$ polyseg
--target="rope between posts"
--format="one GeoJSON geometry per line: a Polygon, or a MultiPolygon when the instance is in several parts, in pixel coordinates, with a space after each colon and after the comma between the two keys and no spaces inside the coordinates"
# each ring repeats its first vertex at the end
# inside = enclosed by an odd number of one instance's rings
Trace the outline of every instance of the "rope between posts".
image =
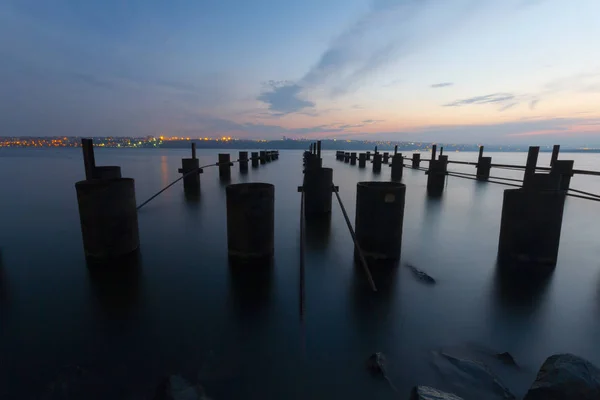
{"type": "Polygon", "coordinates": [[[136,208],[138,211],[152,200],[172,186],[186,177],[194,173],[198,173],[198,171],[207,168],[212,167],[219,166],[223,164],[229,164],[238,162],[243,161],[250,161],[256,159],[260,159],[260,156],[255,158],[252,157],[242,160],[241,159],[225,162],[218,163],[220,162],[210,164],[193,169],[189,171],[174,181],[142,203],[136,208]]]}
{"type": "Polygon", "coordinates": [[[355,233],[347,213],[338,192],[338,189],[333,184],[332,189],[336,196],[350,233],[356,247],[362,265],[372,290],[377,293],[377,289],[374,282],[367,263],[359,244],[355,233]]]}

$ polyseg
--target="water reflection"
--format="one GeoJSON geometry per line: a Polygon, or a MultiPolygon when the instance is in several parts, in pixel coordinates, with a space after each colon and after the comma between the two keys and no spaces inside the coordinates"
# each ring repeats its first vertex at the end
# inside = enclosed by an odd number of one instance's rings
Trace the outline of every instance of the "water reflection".
{"type": "Polygon", "coordinates": [[[7,278],[5,273],[2,254],[1,249],[0,251],[0,310],[8,301],[8,285],[7,278]]]}
{"type": "Polygon", "coordinates": [[[184,196],[186,204],[187,205],[192,207],[189,208],[194,208],[194,210],[199,203],[201,198],[201,192],[200,187],[194,188],[185,188],[184,186],[184,196]]]}
{"type": "Polygon", "coordinates": [[[530,316],[534,315],[539,307],[544,301],[547,289],[553,275],[553,270],[548,268],[536,269],[536,266],[524,265],[519,265],[518,268],[511,266],[504,266],[497,263],[494,278],[494,288],[493,292],[496,300],[496,307],[508,311],[513,312],[517,311],[520,314],[530,316]]]}
{"type": "Polygon", "coordinates": [[[160,157],[161,163],[160,167],[161,171],[161,183],[163,187],[167,186],[169,184],[168,179],[168,160],[167,156],[162,156],[160,157]]]}
{"type": "Polygon", "coordinates": [[[307,248],[309,251],[323,252],[328,248],[331,229],[331,214],[321,216],[312,218],[307,218],[305,221],[305,237],[307,248]]]}
{"type": "Polygon", "coordinates": [[[395,318],[393,310],[397,302],[394,296],[397,283],[398,267],[380,265],[369,268],[378,291],[373,293],[365,272],[359,261],[355,260],[351,289],[352,315],[355,320],[357,339],[361,345],[367,348],[386,350],[393,345],[386,343],[394,336],[390,334],[393,327],[395,318]]]}
{"type": "Polygon", "coordinates": [[[234,311],[245,318],[252,317],[262,314],[271,299],[272,293],[273,270],[274,266],[272,261],[268,262],[241,262],[233,259],[229,259],[229,277],[230,293],[232,298],[234,311]]]}
{"type": "Polygon", "coordinates": [[[139,306],[141,287],[142,267],[140,251],[131,254],[117,261],[103,262],[93,261],[87,260],[88,274],[92,294],[101,310],[109,319],[127,320],[139,306]]]}

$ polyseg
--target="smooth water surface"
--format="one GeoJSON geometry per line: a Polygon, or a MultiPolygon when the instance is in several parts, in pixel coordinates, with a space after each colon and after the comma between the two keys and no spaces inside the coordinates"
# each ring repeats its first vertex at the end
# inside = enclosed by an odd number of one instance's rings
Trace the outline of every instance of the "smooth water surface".
{"type": "MultiPolygon", "coordinates": [[[[201,176],[201,198],[186,197],[178,183],[139,211],[141,254],[138,266],[114,277],[89,272],[83,254],[74,183],[84,177],[82,157],[79,149],[3,149],[0,153],[0,399],[50,399],[60,382],[71,379],[93,389],[87,399],[150,399],[162,375],[178,372],[191,381],[199,380],[213,399],[399,398],[384,381],[372,378],[365,369],[365,359],[376,350],[387,353],[389,376],[400,391],[400,398],[407,398],[412,384],[444,385],[429,363],[431,349],[473,342],[513,354],[526,372],[507,384],[521,396],[543,360],[555,352],[572,352],[600,365],[597,337],[600,333],[600,234],[599,203],[570,197],[566,201],[558,267],[547,280],[534,282],[501,276],[495,268],[503,190],[509,187],[449,176],[443,197],[435,201],[426,197],[426,175],[421,171],[405,168],[403,181],[407,186],[401,263],[410,263],[432,275],[438,283],[431,287],[418,282],[407,267],[372,271],[379,291],[372,293],[361,269],[354,266],[352,241],[335,198],[330,223],[307,224],[306,285],[306,317],[302,325],[299,316],[299,238],[300,196],[296,187],[302,183],[302,151],[280,151],[280,159],[239,176],[237,164],[232,168],[232,183],[257,181],[275,184],[276,254],[272,271],[243,274],[228,267],[226,246],[225,191],[216,168],[207,168],[201,176]],[[80,367],[86,374],[72,373],[80,367]]],[[[188,150],[100,149],[95,151],[97,165],[121,165],[124,176],[135,178],[138,204],[181,175],[177,171],[188,150]]],[[[390,179],[390,168],[384,164],[380,175],[335,160],[335,151],[324,151],[324,166],[334,167],[334,180],[353,223],[357,181],[390,179]]],[[[562,154],[560,158],[575,160],[575,168],[600,170],[600,154],[562,154]]],[[[574,176],[572,187],[600,194],[600,178],[574,176]]],[[[489,153],[495,163],[525,164],[526,153],[489,153]]],[[[215,162],[218,151],[200,150],[201,165],[215,162]]],[[[522,172],[492,169],[492,176],[522,178],[522,172]]],[[[450,160],[476,160],[477,153],[449,153],[450,160]]],[[[449,170],[475,173],[475,167],[450,164],[449,170]]],[[[550,153],[541,153],[539,165],[548,165],[550,153]]]]}

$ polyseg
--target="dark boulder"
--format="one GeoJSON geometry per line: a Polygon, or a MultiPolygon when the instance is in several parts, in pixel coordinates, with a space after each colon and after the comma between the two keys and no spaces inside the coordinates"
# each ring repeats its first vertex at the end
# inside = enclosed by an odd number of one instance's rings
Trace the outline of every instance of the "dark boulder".
{"type": "Polygon", "coordinates": [[[453,356],[444,352],[433,352],[433,366],[437,370],[447,383],[452,391],[464,397],[471,398],[492,399],[515,399],[515,397],[510,391],[490,369],[486,365],[481,362],[453,356]]]}
{"type": "Polygon", "coordinates": [[[463,400],[463,398],[450,393],[445,392],[426,386],[417,386],[412,389],[411,394],[410,400],[463,400]]]}
{"type": "Polygon", "coordinates": [[[585,400],[600,399],[600,370],[595,366],[586,360],[571,354],[558,354],[547,358],[541,367],[533,384],[523,400],[568,400],[572,399],[585,400]]]}

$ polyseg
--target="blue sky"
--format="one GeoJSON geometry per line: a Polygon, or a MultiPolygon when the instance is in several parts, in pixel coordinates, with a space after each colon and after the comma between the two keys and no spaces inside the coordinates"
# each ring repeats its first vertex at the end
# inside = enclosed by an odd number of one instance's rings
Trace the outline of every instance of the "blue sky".
{"type": "Polygon", "coordinates": [[[128,1],[4,0],[0,5],[0,136],[107,135],[217,137],[224,135],[249,138],[328,137],[475,143],[540,143],[583,144],[600,143],[600,54],[596,51],[600,34],[600,0],[484,0],[176,1],[128,1]]]}

